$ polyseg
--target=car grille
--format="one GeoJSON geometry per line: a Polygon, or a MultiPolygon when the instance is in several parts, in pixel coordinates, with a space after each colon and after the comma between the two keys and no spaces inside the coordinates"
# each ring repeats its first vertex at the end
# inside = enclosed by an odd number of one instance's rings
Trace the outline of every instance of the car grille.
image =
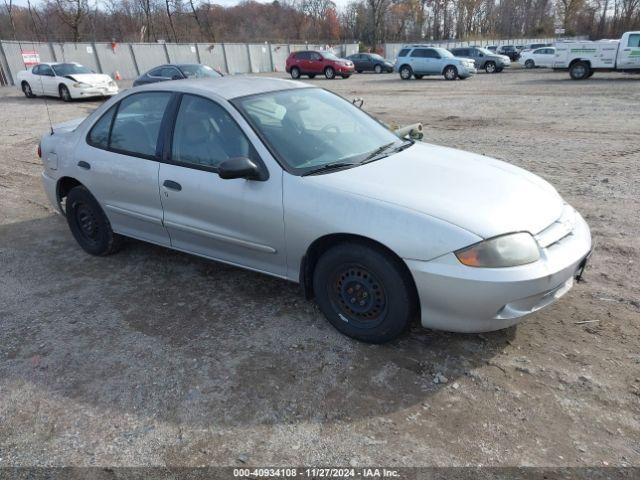
{"type": "Polygon", "coordinates": [[[535,238],[542,248],[547,248],[552,246],[571,234],[571,233],[575,227],[576,219],[576,212],[571,206],[565,205],[562,215],[554,222],[535,236],[535,238]]]}

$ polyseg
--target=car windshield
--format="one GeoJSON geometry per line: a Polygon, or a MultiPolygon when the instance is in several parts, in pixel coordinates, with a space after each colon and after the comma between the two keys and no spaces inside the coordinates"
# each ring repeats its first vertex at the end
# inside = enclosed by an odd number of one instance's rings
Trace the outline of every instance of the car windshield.
{"type": "Polygon", "coordinates": [[[255,95],[236,99],[234,103],[247,119],[279,160],[294,173],[303,174],[336,164],[349,166],[374,159],[385,152],[391,153],[395,148],[403,148],[408,145],[380,123],[349,102],[334,94],[318,88],[303,88],[255,95]]]}
{"type": "Polygon", "coordinates": [[[78,64],[70,63],[64,63],[51,66],[57,76],[65,76],[77,74],[89,74],[94,73],[90,69],[84,66],[78,64]]]}
{"type": "Polygon", "coordinates": [[[493,55],[493,52],[485,48],[476,48],[477,51],[486,55],[493,55]]]}
{"type": "Polygon", "coordinates": [[[452,53],[445,49],[441,48],[434,48],[434,50],[438,52],[440,54],[441,58],[451,58],[455,56],[452,53]]]}
{"type": "Polygon", "coordinates": [[[319,53],[326,59],[331,60],[339,60],[339,59],[336,55],[331,52],[324,51],[319,53]]]}
{"type": "Polygon", "coordinates": [[[222,76],[212,68],[208,66],[204,65],[199,65],[195,64],[193,65],[180,65],[180,69],[186,77],[191,78],[216,78],[222,76]]]}
{"type": "Polygon", "coordinates": [[[381,56],[377,54],[370,54],[371,58],[378,60],[383,60],[385,59],[381,56]]]}

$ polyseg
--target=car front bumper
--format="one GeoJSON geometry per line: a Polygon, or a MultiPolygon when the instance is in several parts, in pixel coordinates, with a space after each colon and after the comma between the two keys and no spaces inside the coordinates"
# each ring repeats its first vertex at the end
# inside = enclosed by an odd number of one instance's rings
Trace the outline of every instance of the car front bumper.
{"type": "Polygon", "coordinates": [[[477,73],[477,69],[475,66],[473,67],[461,65],[459,68],[458,75],[462,77],[467,77],[473,75],[477,73]]]}
{"type": "Polygon", "coordinates": [[[70,89],[70,93],[73,99],[80,98],[85,98],[101,96],[111,96],[115,95],[120,92],[118,86],[110,87],[106,87],[75,88],[70,89]]]}
{"type": "Polygon", "coordinates": [[[476,268],[463,266],[452,252],[430,261],[405,260],[415,281],[421,305],[421,322],[424,327],[440,330],[460,332],[485,332],[505,328],[520,322],[523,317],[549,305],[569,291],[573,285],[575,276],[579,274],[591,250],[591,238],[588,226],[579,214],[575,211],[575,225],[569,234],[546,248],[541,249],[541,259],[531,264],[506,268],[476,268]]]}
{"type": "Polygon", "coordinates": [[[355,68],[352,66],[336,66],[335,69],[336,73],[342,75],[351,75],[355,72],[355,68]]]}

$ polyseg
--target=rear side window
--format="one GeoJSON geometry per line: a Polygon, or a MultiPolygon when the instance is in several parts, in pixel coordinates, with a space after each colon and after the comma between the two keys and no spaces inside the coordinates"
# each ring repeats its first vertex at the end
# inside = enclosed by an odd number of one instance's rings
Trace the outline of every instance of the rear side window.
{"type": "Polygon", "coordinates": [[[298,52],[295,54],[295,58],[301,60],[305,60],[310,59],[310,52],[298,52]]]}
{"type": "Polygon", "coordinates": [[[90,132],[87,139],[88,143],[99,148],[108,149],[109,133],[113,117],[116,107],[114,106],[95,123],[90,132]]]}
{"type": "Polygon", "coordinates": [[[399,57],[403,57],[407,56],[410,50],[410,49],[405,48],[400,51],[398,55],[399,57]]]}
{"type": "Polygon", "coordinates": [[[422,58],[426,57],[426,50],[424,49],[414,49],[411,53],[410,57],[415,57],[422,58]]]}

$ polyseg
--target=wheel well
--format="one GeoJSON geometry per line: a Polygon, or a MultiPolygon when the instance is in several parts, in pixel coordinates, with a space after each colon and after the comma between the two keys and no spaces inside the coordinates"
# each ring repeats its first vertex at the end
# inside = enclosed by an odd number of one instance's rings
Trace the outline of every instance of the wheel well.
{"type": "Polygon", "coordinates": [[[62,177],[57,181],[56,192],[56,198],[59,206],[61,210],[63,210],[61,205],[63,200],[74,187],[79,186],[83,186],[79,181],[74,178],[70,177],[62,177]]]}
{"type": "Polygon", "coordinates": [[[589,68],[591,68],[591,65],[589,60],[584,60],[580,58],[575,58],[577,59],[574,59],[570,62],[569,67],[573,66],[576,63],[581,62],[586,63],[589,68]]]}
{"type": "Polygon", "coordinates": [[[27,84],[29,83],[25,80],[22,80],[21,82],[21,86],[25,86],[23,85],[27,84]]]}
{"type": "Polygon", "coordinates": [[[373,248],[391,257],[401,269],[410,283],[413,289],[414,298],[418,299],[417,292],[413,278],[405,262],[394,252],[386,246],[379,242],[363,236],[352,234],[330,234],[317,239],[308,247],[307,251],[302,260],[300,268],[300,283],[306,298],[310,299],[314,297],[312,277],[318,261],[322,255],[330,249],[340,244],[347,243],[356,243],[373,248]]]}
{"type": "Polygon", "coordinates": [[[398,70],[400,70],[405,67],[407,67],[411,70],[412,70],[411,66],[408,64],[402,64],[399,68],[398,70]]]}
{"type": "Polygon", "coordinates": [[[68,87],[63,83],[60,83],[58,86],[58,91],[60,91],[62,87],[67,88],[68,91],[68,87]]]}
{"type": "Polygon", "coordinates": [[[458,70],[456,66],[452,64],[449,64],[445,66],[442,70],[442,74],[444,74],[444,72],[448,69],[446,68],[453,67],[456,71],[457,72],[458,70]]]}

